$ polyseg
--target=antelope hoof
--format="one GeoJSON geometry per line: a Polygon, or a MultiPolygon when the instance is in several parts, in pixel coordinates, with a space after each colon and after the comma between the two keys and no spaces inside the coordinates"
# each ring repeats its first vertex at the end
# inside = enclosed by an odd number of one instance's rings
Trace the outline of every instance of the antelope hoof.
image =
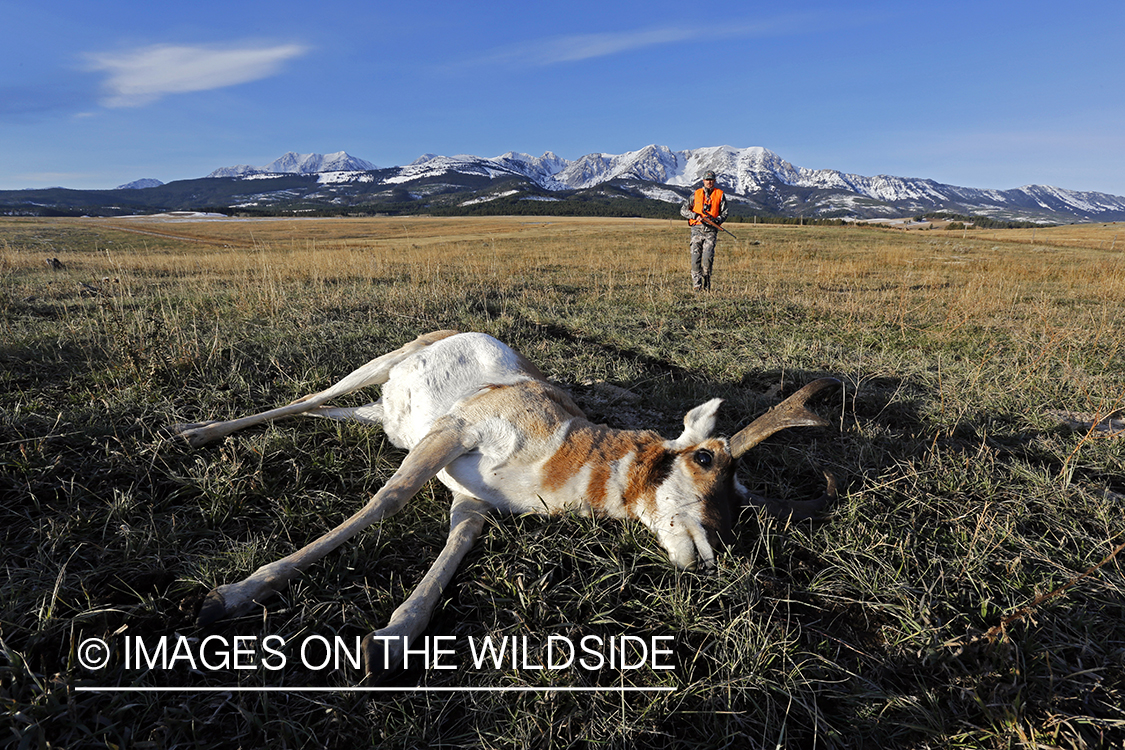
{"type": "Polygon", "coordinates": [[[208,593],[205,599],[197,617],[197,626],[201,627],[205,627],[223,618],[227,615],[225,600],[217,588],[208,593]]]}
{"type": "Polygon", "coordinates": [[[218,423],[216,422],[204,422],[200,423],[177,424],[173,426],[173,431],[177,437],[187,442],[190,447],[197,448],[215,439],[215,435],[206,429],[218,423]]]}
{"type": "Polygon", "coordinates": [[[207,422],[193,423],[178,423],[172,426],[172,430],[177,434],[180,434],[216,423],[215,421],[205,421],[207,422]]]}
{"type": "Polygon", "coordinates": [[[361,644],[363,652],[365,672],[369,677],[402,668],[404,653],[403,636],[389,635],[384,629],[383,631],[374,631],[363,638],[361,644]]]}

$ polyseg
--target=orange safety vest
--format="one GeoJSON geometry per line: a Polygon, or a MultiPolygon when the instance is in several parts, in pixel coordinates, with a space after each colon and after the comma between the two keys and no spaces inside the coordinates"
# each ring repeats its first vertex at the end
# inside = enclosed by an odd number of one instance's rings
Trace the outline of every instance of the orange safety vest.
{"type": "MultiPolygon", "coordinates": [[[[693,213],[708,215],[712,217],[718,217],[720,212],[723,195],[723,191],[718,188],[712,189],[709,204],[707,201],[705,188],[700,188],[695,191],[692,209],[693,213]]],[[[697,218],[693,218],[689,220],[689,225],[696,225],[702,223],[701,219],[697,218]]]]}

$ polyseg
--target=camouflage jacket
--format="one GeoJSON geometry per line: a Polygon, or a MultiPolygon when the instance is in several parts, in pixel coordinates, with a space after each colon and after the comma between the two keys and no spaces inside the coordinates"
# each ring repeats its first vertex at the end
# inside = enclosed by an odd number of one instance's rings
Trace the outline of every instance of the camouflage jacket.
{"type": "MultiPolygon", "coordinates": [[[[682,205],[680,211],[682,217],[689,220],[695,217],[693,210],[694,195],[694,191],[682,205]]],[[[716,223],[721,224],[725,221],[728,215],[728,203],[724,190],[720,206],[719,214],[713,219],[716,223]]],[[[706,224],[701,223],[692,226],[692,231],[703,231],[717,233],[718,230],[706,224]]]]}

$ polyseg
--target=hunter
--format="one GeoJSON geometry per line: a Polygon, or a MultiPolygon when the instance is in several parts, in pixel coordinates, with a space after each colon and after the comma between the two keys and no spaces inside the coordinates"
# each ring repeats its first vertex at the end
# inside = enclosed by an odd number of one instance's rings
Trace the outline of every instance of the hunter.
{"type": "Polygon", "coordinates": [[[681,207],[681,215],[688,219],[690,228],[691,270],[693,290],[709,290],[717,236],[722,224],[726,220],[728,212],[727,202],[723,191],[716,187],[716,179],[714,171],[706,171],[703,180],[703,186],[695,191],[692,197],[681,207]]]}

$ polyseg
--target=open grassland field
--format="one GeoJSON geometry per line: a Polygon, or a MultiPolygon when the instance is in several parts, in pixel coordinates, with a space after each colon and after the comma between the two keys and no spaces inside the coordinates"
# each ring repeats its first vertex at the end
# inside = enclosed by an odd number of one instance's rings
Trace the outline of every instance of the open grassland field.
{"type": "Polygon", "coordinates": [[[857,227],[731,226],[740,239],[720,238],[713,293],[689,291],[687,229],[680,222],[588,219],[0,220],[0,742],[20,747],[490,747],[571,747],[590,740],[607,747],[1119,747],[1125,736],[1125,554],[1111,555],[1125,539],[1125,437],[1095,425],[1125,407],[1125,243],[1112,225],[1030,230],[901,232],[857,227]],[[304,663],[292,649],[314,636],[349,641],[383,625],[444,544],[450,493],[433,481],[399,514],[332,553],[252,616],[197,629],[194,617],[205,593],[294,550],[351,515],[393,472],[403,455],[377,429],[302,418],[255,428],[194,451],[170,436],[169,425],[259,412],[323,388],[359,365],[432,329],[483,330],[516,347],[572,393],[594,421],[679,435],[683,412],[713,396],[726,399],[719,430],[728,435],[802,384],[825,374],[842,378],[846,388],[815,405],[833,426],[782,432],[748,454],[742,480],[756,493],[803,500],[822,490],[818,466],[840,477],[841,495],[819,522],[784,523],[747,509],[737,521],[736,540],[710,575],[675,570],[647,529],[577,516],[496,518],[453,580],[428,634],[456,638],[455,670],[412,668],[364,683],[360,669],[304,663]],[[288,660],[247,669],[125,664],[128,639],[199,638],[281,638],[288,660]],[[542,668],[549,636],[671,638],[674,669],[542,668]],[[465,643],[488,636],[526,638],[530,652],[521,662],[473,668],[465,643]],[[465,687],[673,687],[671,692],[473,692],[465,687]],[[111,649],[105,668],[84,669],[79,646],[97,636],[111,649]],[[90,687],[188,687],[186,692],[85,692],[90,687]],[[362,694],[346,688],[360,684],[397,690],[362,694]],[[275,692],[234,692],[235,686],[283,688],[275,692]]]}

